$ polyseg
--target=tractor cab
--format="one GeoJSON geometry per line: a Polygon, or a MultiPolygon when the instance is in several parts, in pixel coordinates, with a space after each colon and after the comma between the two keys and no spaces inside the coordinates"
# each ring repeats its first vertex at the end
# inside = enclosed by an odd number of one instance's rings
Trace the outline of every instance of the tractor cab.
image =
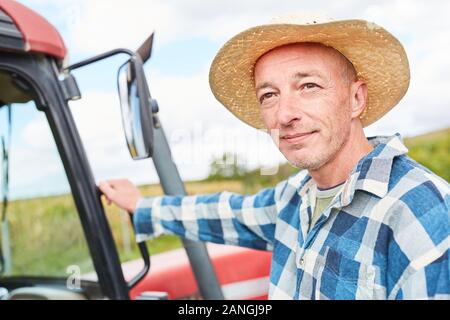
{"type": "Polygon", "coordinates": [[[117,81],[125,139],[130,156],[135,160],[151,158],[158,174],[164,194],[186,194],[184,185],[172,160],[170,150],[158,114],[159,106],[151,96],[142,66],[150,59],[153,39],[153,34],[135,51],[119,48],[71,65],[67,65],[67,50],[57,30],[38,14],[17,2],[10,0],[0,0],[0,127],[2,166],[0,171],[1,193],[0,299],[159,299],[192,297],[195,292],[202,299],[257,298],[266,297],[271,256],[267,253],[241,248],[209,247],[209,251],[204,243],[182,240],[184,248],[174,252],[159,255],[153,259],[154,264],[150,269],[150,256],[145,242],[137,244],[141,259],[127,263],[122,263],[90,164],[68,102],[82,98],[73,70],[86,67],[93,63],[117,55],[123,56],[123,64],[117,69],[117,81]],[[48,189],[48,185],[54,185],[70,194],[47,198],[37,197],[19,201],[14,200],[28,194],[51,194],[58,191],[48,189]],[[20,175],[9,178],[12,165],[20,175]],[[19,185],[22,194],[15,193],[19,185]],[[40,157],[35,157],[36,152],[41,152],[40,157]],[[240,267],[236,267],[236,261],[240,261],[240,267]]]}

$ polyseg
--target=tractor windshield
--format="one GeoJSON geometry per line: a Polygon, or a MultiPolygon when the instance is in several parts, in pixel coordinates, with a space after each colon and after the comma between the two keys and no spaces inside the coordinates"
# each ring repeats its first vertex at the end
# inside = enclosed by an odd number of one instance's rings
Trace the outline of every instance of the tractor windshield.
{"type": "MultiPolygon", "coordinates": [[[[31,276],[67,278],[77,273],[81,275],[94,270],[77,211],[71,194],[67,177],[45,114],[37,109],[34,100],[19,92],[22,88],[16,83],[18,91],[14,95],[12,90],[2,90],[0,94],[0,133],[3,143],[1,150],[2,170],[0,177],[3,186],[0,200],[3,208],[0,234],[1,250],[1,277],[12,276],[31,276]]],[[[0,71],[0,78],[6,86],[6,72],[0,71]]]]}

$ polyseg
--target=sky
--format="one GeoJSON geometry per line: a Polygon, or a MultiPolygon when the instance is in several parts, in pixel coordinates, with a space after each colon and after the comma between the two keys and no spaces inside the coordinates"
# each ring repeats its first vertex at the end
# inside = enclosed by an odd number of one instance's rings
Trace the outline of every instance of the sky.
{"type": "MultiPolygon", "coordinates": [[[[449,1],[416,0],[365,1],[357,0],[326,1],[222,0],[211,1],[189,0],[158,1],[154,0],[21,0],[20,2],[42,15],[60,31],[69,52],[69,61],[73,63],[114,48],[123,47],[135,50],[154,31],[155,35],[152,59],[144,66],[152,96],[159,101],[160,118],[171,146],[174,159],[184,180],[202,179],[208,175],[211,160],[226,151],[238,154],[238,161],[249,168],[270,167],[286,161],[268,137],[241,122],[216,101],[209,88],[208,79],[209,68],[215,54],[229,38],[249,27],[267,22],[273,17],[293,13],[312,12],[338,19],[365,19],[383,26],[402,42],[408,55],[411,71],[410,89],[399,104],[383,118],[365,129],[367,136],[392,134],[397,132],[405,136],[412,136],[450,126],[450,36],[449,1]]],[[[116,84],[117,69],[125,60],[126,56],[119,56],[73,72],[82,93],[82,99],[69,104],[84,144],[96,181],[112,178],[128,178],[136,184],[155,183],[159,181],[150,159],[132,161],[128,153],[123,133],[116,84]]],[[[45,118],[34,110],[23,109],[14,117],[11,175],[11,196],[20,197],[65,192],[69,191],[45,118]]]]}

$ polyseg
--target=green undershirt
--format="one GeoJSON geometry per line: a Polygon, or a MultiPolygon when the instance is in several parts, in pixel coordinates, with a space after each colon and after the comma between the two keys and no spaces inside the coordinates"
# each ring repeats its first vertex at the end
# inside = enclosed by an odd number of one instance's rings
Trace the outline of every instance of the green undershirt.
{"type": "Polygon", "coordinates": [[[317,187],[316,194],[315,206],[313,214],[311,218],[310,226],[310,230],[311,230],[323,212],[328,206],[337,194],[343,189],[344,183],[338,185],[327,189],[321,189],[317,187]]]}

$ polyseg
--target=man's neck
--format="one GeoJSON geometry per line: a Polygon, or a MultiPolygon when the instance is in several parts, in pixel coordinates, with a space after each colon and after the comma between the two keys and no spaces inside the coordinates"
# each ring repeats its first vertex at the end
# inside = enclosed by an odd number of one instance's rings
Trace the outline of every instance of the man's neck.
{"type": "Polygon", "coordinates": [[[316,170],[309,170],[309,173],[316,183],[319,188],[326,189],[330,188],[346,181],[354,167],[356,166],[359,160],[373,150],[373,146],[369,143],[362,130],[361,133],[356,135],[356,137],[350,137],[338,152],[334,159],[324,165],[316,170]]]}

